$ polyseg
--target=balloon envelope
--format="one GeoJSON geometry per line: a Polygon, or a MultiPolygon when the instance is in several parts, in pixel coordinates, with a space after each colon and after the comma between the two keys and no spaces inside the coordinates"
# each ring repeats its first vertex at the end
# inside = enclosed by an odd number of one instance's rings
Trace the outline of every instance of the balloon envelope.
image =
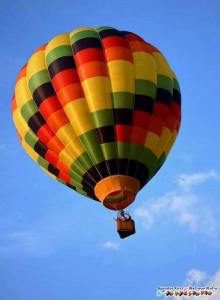
{"type": "Polygon", "coordinates": [[[178,82],[168,63],[160,51],[134,33],[122,31],[108,27],[91,28],[83,27],[68,33],[59,35],[35,51],[27,63],[21,70],[17,79],[12,104],[13,118],[21,143],[28,154],[52,177],[78,192],[95,200],[100,201],[107,207],[114,210],[123,209],[133,202],[138,191],[155,175],[166,159],[179,131],[181,115],[181,96],[178,82]]]}

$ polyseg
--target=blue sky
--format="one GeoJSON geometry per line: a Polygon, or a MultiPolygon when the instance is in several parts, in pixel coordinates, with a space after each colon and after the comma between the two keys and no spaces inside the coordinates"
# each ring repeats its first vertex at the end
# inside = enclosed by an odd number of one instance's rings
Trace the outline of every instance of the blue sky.
{"type": "Polygon", "coordinates": [[[102,0],[72,1],[31,1],[23,0],[11,1],[1,0],[0,7],[1,64],[0,73],[0,176],[1,180],[0,197],[0,300],[35,300],[39,299],[56,300],[115,300],[123,297],[129,300],[157,300],[156,287],[161,285],[212,284],[220,287],[220,204],[219,200],[220,188],[219,134],[220,128],[219,116],[220,112],[219,90],[220,74],[220,1],[158,1],[106,1],[102,0]],[[34,50],[57,34],[69,31],[80,26],[101,26],[108,25],[124,30],[134,31],[156,46],[164,53],[178,77],[181,87],[183,102],[183,117],[181,131],[176,143],[166,163],[158,174],[140,194],[130,210],[136,220],[137,234],[121,242],[116,233],[113,220],[114,214],[96,203],[86,199],[47,177],[27,155],[19,144],[11,118],[10,107],[15,79],[19,70],[34,50]]]}

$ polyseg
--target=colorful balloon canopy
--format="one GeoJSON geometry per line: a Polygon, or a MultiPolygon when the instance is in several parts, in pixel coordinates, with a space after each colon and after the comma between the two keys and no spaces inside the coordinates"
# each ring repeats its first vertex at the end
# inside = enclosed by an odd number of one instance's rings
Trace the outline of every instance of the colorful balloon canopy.
{"type": "Polygon", "coordinates": [[[178,81],[161,52],[134,33],[123,31],[108,27],[91,28],[83,27],[68,33],[56,36],[47,44],[37,49],[30,58],[28,62],[21,70],[17,78],[12,104],[13,118],[21,143],[26,151],[49,175],[78,192],[95,200],[102,202],[107,207],[114,210],[123,209],[133,202],[138,191],[155,175],[166,159],[179,131],[181,115],[181,99],[178,81]]]}

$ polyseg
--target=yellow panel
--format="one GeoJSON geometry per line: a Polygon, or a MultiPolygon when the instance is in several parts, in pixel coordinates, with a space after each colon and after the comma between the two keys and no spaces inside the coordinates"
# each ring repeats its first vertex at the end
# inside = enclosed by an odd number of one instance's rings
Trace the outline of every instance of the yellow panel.
{"type": "Polygon", "coordinates": [[[29,130],[29,129],[26,123],[22,117],[19,110],[17,109],[16,109],[13,114],[13,118],[15,125],[16,128],[19,133],[23,138],[29,130]]]}
{"type": "Polygon", "coordinates": [[[40,71],[47,69],[46,67],[45,56],[44,57],[45,53],[44,49],[34,53],[29,60],[27,66],[27,81],[29,81],[33,75],[40,71]]]}
{"type": "Polygon", "coordinates": [[[94,125],[92,119],[88,110],[87,104],[85,100],[86,99],[79,99],[68,103],[64,108],[64,110],[69,119],[74,130],[77,136],[81,135],[83,133],[92,129],[94,129],[94,125]]]}
{"type": "Polygon", "coordinates": [[[153,56],[151,54],[144,52],[133,52],[133,56],[135,72],[135,78],[138,79],[142,79],[151,81],[155,83],[156,85],[157,81],[157,68],[156,63],[153,56]]]}
{"type": "Polygon", "coordinates": [[[160,157],[161,155],[164,151],[166,146],[170,140],[172,136],[172,134],[170,130],[166,127],[164,127],[158,143],[156,148],[154,152],[157,157],[160,157]]]}
{"type": "Polygon", "coordinates": [[[109,73],[111,78],[111,82],[112,92],[127,92],[134,93],[135,91],[135,73],[133,64],[129,62],[122,60],[115,60],[108,63],[109,73]]]}
{"type": "Polygon", "coordinates": [[[27,143],[23,138],[21,143],[23,147],[28,154],[33,160],[37,162],[39,157],[39,156],[27,143]]]}
{"type": "Polygon", "coordinates": [[[109,78],[102,76],[96,76],[98,77],[94,77],[84,80],[82,83],[82,85],[89,109],[92,112],[98,111],[104,109],[112,108],[111,89],[110,82],[109,78]]]}
{"type": "Polygon", "coordinates": [[[59,153],[59,157],[66,165],[71,166],[74,161],[72,157],[70,157],[67,153],[66,148],[65,148],[59,153]]]}
{"type": "Polygon", "coordinates": [[[17,106],[20,108],[22,108],[22,106],[30,100],[32,99],[32,98],[31,94],[27,85],[26,78],[27,77],[23,77],[16,83],[15,90],[15,94],[17,106]]]}
{"type": "Polygon", "coordinates": [[[168,143],[167,144],[164,150],[167,155],[168,155],[172,147],[172,146],[176,139],[178,133],[175,131],[172,133],[172,136],[168,143]]]}
{"type": "Polygon", "coordinates": [[[157,66],[157,73],[163,75],[168,76],[172,81],[173,77],[173,74],[170,68],[168,63],[163,55],[159,52],[153,52],[153,55],[155,58],[157,66]]]}
{"type": "Polygon", "coordinates": [[[72,128],[71,124],[69,123],[66,124],[59,129],[58,130],[56,133],[56,135],[60,141],[61,141],[63,145],[65,145],[69,142],[70,138],[71,140],[76,138],[76,135],[72,128]]]}
{"type": "Polygon", "coordinates": [[[61,46],[66,45],[70,45],[70,42],[69,33],[64,33],[66,34],[62,34],[54,37],[48,44],[45,51],[45,52],[46,57],[48,53],[55,48],[61,46]]]}
{"type": "Polygon", "coordinates": [[[70,34],[70,36],[75,35],[77,33],[88,30],[94,30],[94,28],[88,27],[80,27],[80,28],[73,30],[70,34]]]}
{"type": "Polygon", "coordinates": [[[147,148],[151,149],[153,152],[158,143],[159,139],[158,135],[155,134],[151,132],[150,131],[147,135],[144,146],[147,148]]]}
{"type": "Polygon", "coordinates": [[[68,153],[72,153],[72,156],[71,156],[74,162],[82,153],[86,152],[85,151],[81,144],[76,142],[77,141],[71,141],[65,148],[68,153]]]}

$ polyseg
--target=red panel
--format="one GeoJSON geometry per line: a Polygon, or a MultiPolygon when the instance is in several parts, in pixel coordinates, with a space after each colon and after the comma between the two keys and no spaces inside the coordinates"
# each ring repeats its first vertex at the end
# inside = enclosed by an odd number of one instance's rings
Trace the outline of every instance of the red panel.
{"type": "Polygon", "coordinates": [[[51,164],[57,167],[58,158],[56,154],[49,149],[46,154],[45,159],[51,164]]]}
{"type": "Polygon", "coordinates": [[[48,143],[54,135],[54,134],[49,128],[47,124],[43,124],[45,125],[41,126],[37,133],[38,138],[45,144],[47,145],[48,143]]]}
{"type": "Polygon", "coordinates": [[[161,135],[164,125],[164,123],[157,118],[153,116],[152,115],[151,121],[149,127],[149,131],[150,131],[158,135],[159,136],[161,135]]]}
{"type": "Polygon", "coordinates": [[[144,40],[139,36],[133,33],[128,33],[127,35],[126,33],[126,38],[130,41],[135,41],[144,42],[144,40]]]}
{"type": "Polygon", "coordinates": [[[62,88],[72,83],[76,83],[80,81],[79,78],[77,71],[74,69],[68,69],[63,71],[62,71],[58,73],[53,77],[52,82],[53,86],[56,91],[58,91],[62,88]]]}
{"type": "Polygon", "coordinates": [[[59,169],[67,174],[69,174],[70,170],[70,168],[64,163],[60,160],[59,160],[57,164],[57,168],[59,168],[59,169]]]}
{"type": "Polygon", "coordinates": [[[116,137],[117,141],[128,142],[130,142],[131,136],[132,128],[131,126],[123,125],[118,125],[114,126],[116,127],[116,137]]]}
{"type": "Polygon", "coordinates": [[[49,119],[47,118],[53,113],[62,108],[58,99],[56,96],[53,96],[46,98],[41,104],[39,108],[39,109],[41,113],[45,119],[49,119]]]}
{"type": "Polygon", "coordinates": [[[175,115],[179,121],[181,118],[181,109],[179,105],[177,103],[173,102],[172,102],[171,106],[171,110],[174,116],[175,115]]]}
{"type": "Polygon", "coordinates": [[[83,65],[78,68],[78,73],[81,80],[82,81],[86,80],[88,78],[99,76],[103,76],[107,77],[108,75],[107,71],[106,64],[102,62],[91,62],[87,64],[85,64],[83,65]]]}
{"type": "Polygon", "coordinates": [[[133,63],[133,59],[132,54],[130,50],[123,47],[113,47],[106,49],[106,57],[107,61],[118,60],[125,60],[129,61],[133,63]]]}
{"type": "Polygon", "coordinates": [[[59,177],[59,178],[63,180],[65,182],[69,184],[70,184],[71,180],[71,179],[68,175],[61,171],[60,170],[59,177]]]}
{"type": "Polygon", "coordinates": [[[151,121],[151,115],[149,113],[140,111],[134,111],[133,116],[133,126],[140,127],[145,129],[149,128],[149,125],[151,121]]]}
{"type": "Polygon", "coordinates": [[[159,119],[164,122],[165,121],[167,116],[170,112],[170,110],[168,106],[162,103],[156,102],[155,103],[154,108],[153,115],[159,119]]]}
{"type": "Polygon", "coordinates": [[[115,37],[107,37],[102,40],[102,42],[104,46],[104,48],[115,47],[122,47],[129,48],[129,47],[128,43],[126,39],[121,37],[117,37],[113,36],[115,37]]]}
{"type": "Polygon", "coordinates": [[[21,78],[26,76],[26,72],[27,64],[25,64],[20,71],[16,79],[16,84],[21,78]]]}
{"type": "Polygon", "coordinates": [[[88,62],[95,61],[100,61],[105,62],[105,59],[102,50],[95,48],[90,48],[83,50],[77,53],[74,57],[77,64],[78,65],[84,64],[88,62]]]}
{"type": "Polygon", "coordinates": [[[145,131],[147,130],[139,127],[132,127],[132,132],[130,142],[136,144],[144,145],[145,140],[147,132],[145,131]]]}
{"type": "Polygon", "coordinates": [[[16,100],[14,94],[13,96],[11,105],[11,109],[13,113],[17,108],[16,100]]]}
{"type": "Polygon", "coordinates": [[[177,118],[170,113],[166,118],[165,122],[165,126],[167,127],[172,131],[174,130],[177,125],[177,118]]]}

